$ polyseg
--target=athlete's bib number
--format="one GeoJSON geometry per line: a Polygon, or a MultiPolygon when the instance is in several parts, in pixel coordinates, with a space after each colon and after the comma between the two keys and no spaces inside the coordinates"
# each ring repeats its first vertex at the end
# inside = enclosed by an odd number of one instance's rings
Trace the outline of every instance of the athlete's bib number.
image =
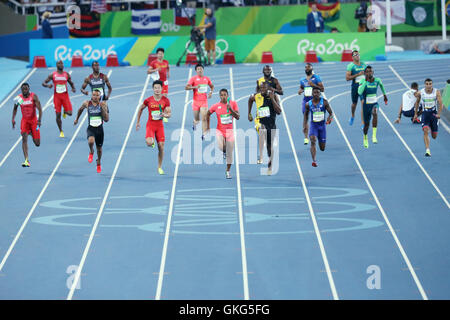
{"type": "Polygon", "coordinates": [[[199,85],[198,92],[199,93],[206,93],[207,91],[207,85],[199,85]]]}
{"type": "Polygon", "coordinates": [[[319,122],[324,121],[325,117],[325,113],[323,112],[313,112],[313,122],[319,122]]]}
{"type": "Polygon", "coordinates": [[[431,109],[435,107],[435,102],[434,100],[432,101],[424,101],[424,108],[427,109],[431,109]]]}
{"type": "Polygon", "coordinates": [[[232,118],[231,114],[224,114],[222,115],[221,116],[221,123],[224,124],[232,124],[232,118]]]}
{"type": "Polygon", "coordinates": [[[360,83],[365,79],[365,76],[363,75],[359,75],[361,76],[357,76],[355,79],[355,82],[360,83]]]}
{"type": "Polygon", "coordinates": [[[312,89],[314,88],[310,87],[305,87],[304,95],[307,97],[313,96],[312,95],[312,89]]]}
{"type": "Polygon", "coordinates": [[[270,108],[266,106],[262,107],[261,106],[258,110],[258,114],[259,118],[263,118],[271,116],[270,115],[270,108]]]}
{"type": "Polygon", "coordinates": [[[66,85],[58,84],[56,86],[56,93],[62,93],[66,92],[66,85]]]}
{"type": "Polygon", "coordinates": [[[366,104],[372,104],[377,103],[377,99],[376,95],[368,95],[366,98],[366,104]]]}
{"type": "Polygon", "coordinates": [[[152,118],[154,120],[161,120],[162,116],[161,112],[158,110],[154,111],[151,112],[152,118]]]}
{"type": "Polygon", "coordinates": [[[89,120],[90,126],[95,127],[97,127],[101,125],[102,123],[102,117],[98,116],[94,116],[90,117],[90,122],[89,120]]]}

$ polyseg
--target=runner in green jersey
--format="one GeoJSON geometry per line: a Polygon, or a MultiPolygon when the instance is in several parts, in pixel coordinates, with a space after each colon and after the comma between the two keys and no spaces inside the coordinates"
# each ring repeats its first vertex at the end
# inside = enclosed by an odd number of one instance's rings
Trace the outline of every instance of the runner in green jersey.
{"type": "MultiPolygon", "coordinates": [[[[360,56],[358,50],[352,50],[352,56],[353,62],[347,65],[346,78],[347,81],[352,81],[351,88],[351,98],[352,102],[351,107],[351,117],[349,121],[349,125],[353,125],[358,99],[358,87],[361,81],[363,81],[365,77],[364,75],[364,71],[366,67],[365,63],[360,61],[360,56]]],[[[363,115],[361,111],[361,116],[363,123],[363,115]]]]}
{"type": "Polygon", "coordinates": [[[372,126],[373,128],[372,142],[376,144],[378,142],[376,137],[377,127],[377,110],[378,106],[377,97],[377,91],[379,86],[384,96],[384,101],[386,105],[388,100],[387,98],[385,89],[380,78],[374,78],[373,74],[374,74],[373,70],[371,66],[367,66],[364,71],[365,75],[365,79],[360,84],[358,90],[358,94],[361,99],[363,114],[364,128],[363,126],[364,138],[363,142],[365,149],[369,147],[368,139],[367,135],[370,124],[371,117],[373,116],[372,126]]]}

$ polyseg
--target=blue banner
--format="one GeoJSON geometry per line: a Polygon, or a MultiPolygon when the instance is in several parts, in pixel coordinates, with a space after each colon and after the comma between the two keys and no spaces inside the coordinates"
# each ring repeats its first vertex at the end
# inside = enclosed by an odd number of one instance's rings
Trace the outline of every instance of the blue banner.
{"type": "Polygon", "coordinates": [[[101,66],[106,65],[107,57],[110,54],[117,54],[119,62],[124,60],[124,59],[138,38],[99,38],[93,39],[89,39],[34,39],[30,40],[29,58],[31,64],[34,56],[45,56],[48,67],[55,67],[58,60],[63,60],[65,67],[70,67],[73,55],[81,55],[85,65],[89,65],[94,61],[98,61],[101,66]]]}

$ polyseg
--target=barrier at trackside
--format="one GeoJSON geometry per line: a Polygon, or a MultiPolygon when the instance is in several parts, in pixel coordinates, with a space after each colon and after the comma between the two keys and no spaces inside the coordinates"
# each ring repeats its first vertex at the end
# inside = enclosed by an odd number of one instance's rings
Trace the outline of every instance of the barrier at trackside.
{"type": "MultiPolygon", "coordinates": [[[[376,33],[297,34],[238,35],[218,36],[216,40],[216,56],[217,60],[223,60],[225,52],[233,52],[237,63],[260,63],[263,52],[271,51],[275,62],[304,62],[307,51],[315,51],[320,61],[341,61],[343,50],[359,49],[362,60],[374,61],[376,56],[385,55],[385,33],[378,32],[376,33]]],[[[48,39],[30,40],[30,61],[35,56],[45,56],[48,66],[52,67],[56,65],[56,61],[61,60],[69,67],[73,55],[81,55],[84,63],[89,65],[94,61],[99,61],[100,65],[106,65],[107,55],[116,54],[120,63],[128,63],[135,66],[146,65],[150,53],[154,53],[159,46],[165,49],[165,58],[172,64],[176,64],[190,37],[182,36],[163,37],[156,36],[154,37],[144,37],[81,39],[48,39]]],[[[191,45],[188,54],[194,51],[195,46],[191,45]]]]}

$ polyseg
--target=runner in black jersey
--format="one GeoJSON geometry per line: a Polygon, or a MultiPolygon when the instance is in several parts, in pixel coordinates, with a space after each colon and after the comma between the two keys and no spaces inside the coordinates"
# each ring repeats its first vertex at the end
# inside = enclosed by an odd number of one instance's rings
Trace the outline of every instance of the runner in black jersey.
{"type": "Polygon", "coordinates": [[[276,116],[281,113],[281,109],[279,105],[278,98],[273,91],[269,91],[269,84],[263,81],[260,85],[260,91],[250,97],[248,101],[248,120],[252,122],[253,118],[251,111],[253,103],[254,101],[257,106],[256,119],[258,119],[261,125],[259,132],[259,143],[260,153],[258,163],[262,163],[262,149],[265,140],[267,148],[267,153],[269,158],[268,169],[268,175],[271,175],[272,171],[273,148],[272,147],[276,132],[276,116]]]}
{"type": "Polygon", "coordinates": [[[100,101],[101,93],[99,89],[94,89],[92,93],[92,97],[90,101],[85,101],[79,109],[75,120],[73,125],[77,125],[79,117],[80,117],[84,109],[87,109],[88,115],[88,121],[87,136],[89,148],[90,150],[88,160],[90,164],[93,160],[94,149],[93,146],[95,141],[97,152],[97,172],[100,173],[101,171],[101,165],[102,147],[104,139],[103,122],[109,122],[109,115],[107,105],[107,103],[103,101],[100,101]]]}
{"type": "Polygon", "coordinates": [[[83,84],[81,88],[81,92],[86,95],[90,95],[86,88],[88,84],[92,90],[99,89],[101,94],[101,100],[105,101],[108,100],[112,91],[112,87],[110,83],[109,78],[104,74],[99,71],[100,67],[98,62],[94,61],[92,64],[93,73],[86,78],[85,79],[83,84]],[[109,93],[105,94],[105,86],[109,87],[108,88],[108,92],[109,93]]]}

